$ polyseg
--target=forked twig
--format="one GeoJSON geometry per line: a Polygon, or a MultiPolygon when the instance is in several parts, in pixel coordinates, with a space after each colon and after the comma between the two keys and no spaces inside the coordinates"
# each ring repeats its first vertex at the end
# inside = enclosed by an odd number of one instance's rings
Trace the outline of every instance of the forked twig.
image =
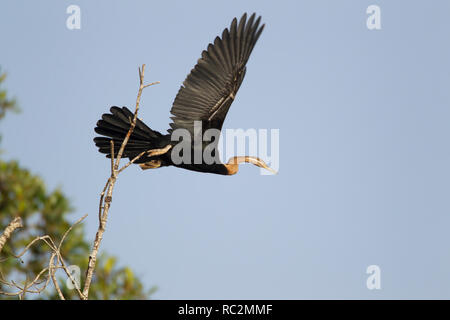
{"type": "MultiPolygon", "coordinates": [[[[35,238],[17,255],[13,255],[14,257],[20,259],[37,241],[42,241],[49,246],[52,251],[51,256],[49,260],[48,267],[44,268],[30,283],[27,279],[22,287],[13,281],[9,282],[3,279],[3,275],[1,273],[0,283],[11,287],[15,287],[20,290],[16,292],[8,292],[0,291],[0,294],[11,296],[17,296],[21,299],[23,299],[26,293],[40,293],[46,288],[51,279],[53,283],[60,299],[64,300],[64,297],[55,276],[56,269],[63,269],[66,274],[73,283],[76,284],[75,280],[66,265],[60,251],[64,241],[70,232],[75,226],[83,221],[88,216],[86,214],[69,227],[64,234],[58,246],[55,243],[49,235],[39,236],[35,238]],[[49,272],[44,285],[39,288],[34,290],[29,288],[42,283],[38,281],[45,272],[49,272]],[[57,263],[55,263],[55,258],[57,258],[57,263]]],[[[75,286],[78,294],[81,299],[84,297],[79,287],[75,286]]],[[[16,221],[17,217],[7,228],[14,222],[16,221]]]]}
{"type": "MultiPolygon", "coordinates": [[[[26,293],[40,293],[47,287],[50,281],[54,282],[55,289],[60,299],[64,300],[65,298],[57,281],[55,274],[57,269],[63,269],[74,285],[81,300],[87,300],[96,262],[98,251],[105,229],[115,183],[119,174],[149,151],[144,151],[132,159],[119,170],[120,163],[123,153],[136,124],[142,92],[144,88],[160,83],[156,82],[144,85],[144,80],[145,64],[139,70],[139,89],[136,101],[136,106],[133,119],[130,118],[130,127],[115,158],[114,141],[110,140],[111,146],[111,175],[108,179],[100,195],[99,214],[99,226],[96,235],[92,251],[89,257],[88,268],[86,272],[86,280],[82,292],[72,275],[68,269],[61,254],[61,248],[69,232],[87,216],[86,214],[67,229],[57,247],[50,235],[39,236],[35,238],[17,255],[12,256],[20,259],[36,242],[42,241],[48,245],[52,251],[47,268],[45,268],[31,281],[26,280],[23,286],[17,284],[13,281],[5,281],[0,271],[0,283],[8,286],[17,288],[20,291],[12,292],[6,292],[0,291],[0,293],[9,296],[17,296],[22,300],[26,293]],[[49,273],[44,281],[39,279],[46,273],[49,273]],[[35,286],[44,283],[41,287],[34,289],[31,288],[35,286]]],[[[22,227],[22,221],[20,217],[16,217],[8,226],[0,237],[0,253],[8,239],[16,229],[22,227]]]]}
{"type": "Polygon", "coordinates": [[[111,205],[113,189],[119,174],[130,165],[136,161],[146,153],[143,152],[129,162],[119,170],[119,165],[123,155],[125,148],[136,125],[142,92],[144,88],[160,83],[159,81],[144,85],[145,64],[143,64],[141,69],[139,67],[139,86],[133,119],[130,119],[130,127],[118,151],[116,159],[114,159],[115,153],[113,140],[111,140],[111,174],[106,183],[100,195],[99,212],[99,226],[95,238],[92,251],[89,257],[88,267],[86,273],[86,278],[82,294],[83,294],[83,299],[88,299],[89,291],[95,268],[99,247],[105,231],[109,209],[111,205]]]}

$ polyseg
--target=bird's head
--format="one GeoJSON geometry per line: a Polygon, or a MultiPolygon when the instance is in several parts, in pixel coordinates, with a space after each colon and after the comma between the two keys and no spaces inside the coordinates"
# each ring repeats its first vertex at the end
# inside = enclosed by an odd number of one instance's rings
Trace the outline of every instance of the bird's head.
{"type": "Polygon", "coordinates": [[[251,163],[257,166],[265,169],[268,170],[274,174],[277,174],[277,172],[271,168],[262,160],[256,157],[246,156],[236,156],[231,158],[225,166],[226,167],[228,171],[228,175],[232,175],[237,173],[238,171],[239,164],[243,162],[251,163]]]}

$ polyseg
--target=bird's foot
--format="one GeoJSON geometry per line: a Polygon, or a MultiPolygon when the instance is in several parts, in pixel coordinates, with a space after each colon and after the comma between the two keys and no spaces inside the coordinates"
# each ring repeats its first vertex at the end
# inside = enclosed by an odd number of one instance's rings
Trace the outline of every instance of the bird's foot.
{"type": "Polygon", "coordinates": [[[161,160],[152,160],[145,163],[139,164],[142,170],[151,169],[159,168],[161,165],[161,160]]]}

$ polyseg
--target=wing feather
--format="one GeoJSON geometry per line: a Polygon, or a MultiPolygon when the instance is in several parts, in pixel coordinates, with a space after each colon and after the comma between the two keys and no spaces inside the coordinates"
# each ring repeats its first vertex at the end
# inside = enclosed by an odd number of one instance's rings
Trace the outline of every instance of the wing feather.
{"type": "Polygon", "coordinates": [[[226,115],[245,76],[246,64],[253,49],[265,25],[260,26],[261,16],[255,20],[256,15],[252,14],[248,20],[245,13],[239,21],[235,17],[232,21],[230,27],[224,30],[221,37],[215,37],[213,44],[208,45],[206,50],[202,52],[201,57],[183,83],[175,99],[171,110],[172,120],[170,132],[178,128],[184,128],[193,133],[194,121],[203,121],[203,129],[210,128],[221,129],[226,115]]]}

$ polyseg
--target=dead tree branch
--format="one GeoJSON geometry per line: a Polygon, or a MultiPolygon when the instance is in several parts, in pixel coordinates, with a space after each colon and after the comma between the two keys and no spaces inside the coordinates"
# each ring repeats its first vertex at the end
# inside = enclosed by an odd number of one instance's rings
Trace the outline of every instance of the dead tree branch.
{"type": "Polygon", "coordinates": [[[0,237],[0,254],[6,242],[10,237],[14,231],[18,228],[19,228],[23,227],[22,223],[22,219],[20,217],[16,217],[16,218],[12,220],[8,226],[6,228],[4,232],[0,237]]]}
{"type": "MultiPolygon", "coordinates": [[[[36,242],[41,241],[48,245],[52,251],[52,253],[47,267],[40,271],[38,275],[31,281],[26,280],[23,286],[18,285],[13,281],[6,281],[1,273],[0,276],[0,283],[12,287],[19,289],[19,291],[13,292],[8,292],[0,291],[0,294],[8,296],[17,296],[21,299],[23,299],[26,293],[40,293],[46,288],[51,279],[60,299],[65,300],[56,278],[55,273],[57,269],[62,269],[72,282],[77,290],[80,299],[84,298],[82,293],[76,282],[66,265],[60,251],[64,241],[70,232],[75,226],[83,221],[88,216],[86,214],[69,227],[64,234],[58,246],[56,246],[54,241],[49,235],[39,236],[34,239],[17,255],[12,255],[16,258],[20,259],[36,242]],[[41,287],[32,290],[32,288],[44,282],[39,280],[44,273],[48,272],[47,278],[41,287]],[[55,258],[58,261],[55,263],[55,258]]],[[[20,223],[20,228],[22,223],[20,218],[15,218],[8,226],[2,236],[2,238],[6,235],[4,243],[9,238],[13,230],[12,228],[16,229],[20,223]]]]}
{"type": "MultiPolygon", "coordinates": [[[[85,215],[68,228],[64,234],[58,246],[49,235],[39,236],[32,240],[18,255],[13,256],[19,259],[36,243],[41,241],[48,245],[52,253],[47,267],[40,271],[31,282],[27,278],[22,286],[12,281],[6,281],[0,271],[0,283],[19,290],[15,292],[6,292],[0,291],[0,294],[11,296],[17,296],[22,300],[27,293],[41,293],[48,285],[52,281],[58,295],[61,300],[66,300],[55,276],[57,269],[62,269],[72,282],[81,300],[87,300],[95,268],[98,251],[105,231],[109,210],[111,204],[113,191],[118,175],[146,153],[150,155],[159,154],[159,149],[142,152],[119,169],[120,162],[124,152],[125,148],[136,125],[142,92],[144,88],[160,83],[156,82],[144,85],[144,81],[145,63],[139,70],[139,87],[134,114],[132,119],[130,118],[130,127],[125,137],[115,159],[114,141],[111,139],[111,174],[106,183],[100,195],[99,212],[99,225],[89,259],[83,291],[82,292],[77,283],[68,269],[61,254],[61,248],[69,232],[88,215],[85,215]],[[42,280],[41,277],[47,272],[46,279],[42,280]]],[[[22,221],[20,217],[16,217],[8,226],[0,237],[0,253],[8,239],[16,229],[22,227],[22,221]]]]}
{"type": "Polygon", "coordinates": [[[130,127],[122,143],[115,159],[114,144],[112,139],[111,142],[111,174],[106,183],[100,195],[99,212],[99,226],[95,238],[92,251],[89,257],[88,267],[86,273],[86,278],[82,294],[83,294],[83,299],[88,299],[89,291],[95,268],[99,247],[105,231],[109,211],[111,204],[113,190],[119,174],[126,168],[145,154],[145,151],[127,163],[124,167],[119,170],[120,162],[124,152],[125,148],[136,125],[137,117],[139,109],[142,92],[144,88],[160,83],[159,82],[155,82],[145,85],[144,84],[145,63],[139,70],[139,86],[133,119],[130,118],[130,127]]]}

